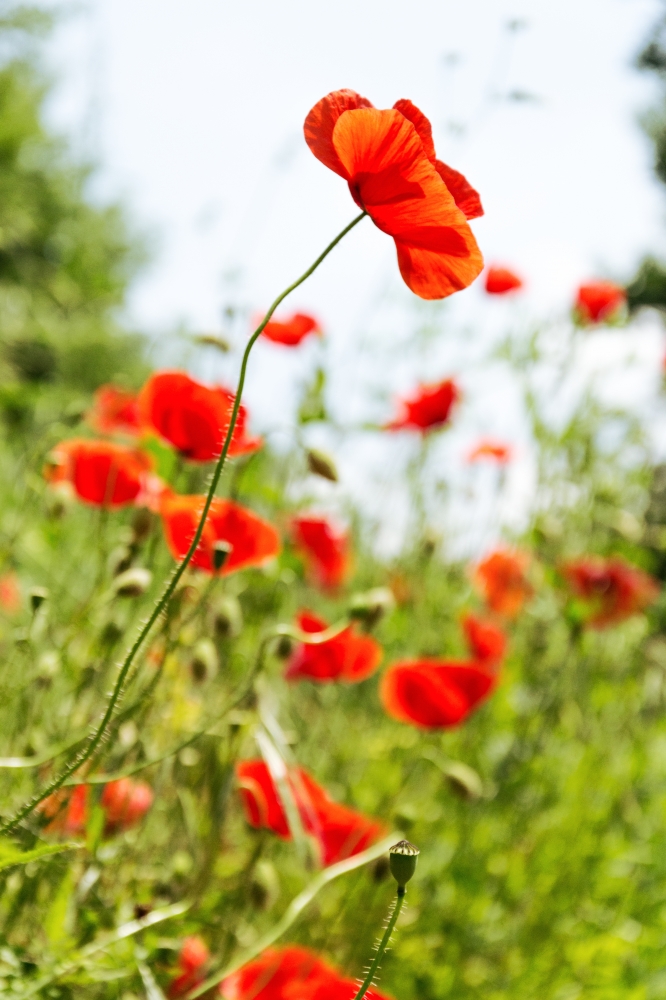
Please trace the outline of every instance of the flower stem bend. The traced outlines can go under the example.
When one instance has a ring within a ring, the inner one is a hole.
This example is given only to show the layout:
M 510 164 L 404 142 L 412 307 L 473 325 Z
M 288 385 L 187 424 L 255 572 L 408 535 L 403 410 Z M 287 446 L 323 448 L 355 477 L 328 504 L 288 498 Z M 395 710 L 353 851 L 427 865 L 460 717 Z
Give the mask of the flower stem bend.
M 372 983 L 380 962 L 386 950 L 403 904 L 406 891 L 404 886 L 399 886 L 393 910 L 391 914 L 383 936 L 377 948 L 377 951 L 364 980 L 360 988 L 356 994 L 353 1000 L 363 1000 Z
M 71 775 L 89 759 L 105 737 L 115 709 L 122 696 L 124 684 L 133 661 L 155 623 L 162 613 L 198 547 L 204 527 L 229 450 L 239 411 L 250 352 L 272 315 L 285 298 L 310 276 L 348 232 L 356 226 L 367 213 L 362 212 L 351 221 L 329 244 L 306 271 L 274 300 L 263 319 L 248 341 L 242 359 L 238 384 L 227 433 L 221 453 L 214 470 L 198 526 L 189 549 L 183 560 L 174 571 L 152 613 L 140 629 L 121 666 L 101 720 L 96 729 L 91 733 L 87 746 L 43 789 L 0 826 L 0 835 L 12 831 L 48 796 L 59 789 Z

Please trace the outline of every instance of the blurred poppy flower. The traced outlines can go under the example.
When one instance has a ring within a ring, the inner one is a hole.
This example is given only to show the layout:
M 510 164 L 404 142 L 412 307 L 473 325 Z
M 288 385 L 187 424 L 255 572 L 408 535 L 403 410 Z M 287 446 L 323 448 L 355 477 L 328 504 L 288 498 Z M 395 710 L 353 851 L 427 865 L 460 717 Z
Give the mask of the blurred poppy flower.
M 171 983 L 167 994 L 171 1000 L 182 996 L 203 982 L 205 977 L 204 968 L 210 957 L 209 951 L 204 941 L 199 936 L 191 936 L 184 939 L 178 958 L 179 974 Z
M 0 608 L 8 614 L 14 614 L 21 608 L 21 592 L 17 576 L 13 571 L 0 576 Z
M 52 484 L 69 483 L 79 498 L 94 505 L 117 507 L 130 503 L 136 500 L 152 467 L 152 460 L 148 455 L 135 448 L 107 441 L 83 439 L 72 439 L 59 443 L 53 450 L 44 471 L 45 478 Z
M 356 811 L 332 801 L 322 787 L 302 768 L 292 768 L 287 777 L 305 832 L 313 836 L 319 844 L 323 865 L 327 866 L 361 852 L 377 840 L 385 830 L 382 824 Z M 266 828 L 284 839 L 291 839 L 287 818 L 276 787 L 267 765 L 261 760 L 248 760 L 237 763 L 236 771 L 240 794 L 247 822 L 255 828 Z
M 141 431 L 138 402 L 136 395 L 112 384 L 100 386 L 95 392 L 93 405 L 86 415 L 87 422 L 99 433 L 108 434 L 118 433 L 133 436 L 138 435 Z
M 474 660 L 486 666 L 497 664 L 503 659 L 506 650 L 507 638 L 504 632 L 493 623 L 482 619 L 468 612 L 462 619 L 462 626 Z
M 589 604 L 587 622 L 594 627 L 601 628 L 618 623 L 643 610 L 657 599 L 659 592 L 658 582 L 646 573 L 618 557 L 605 559 L 590 556 L 570 561 L 562 565 L 562 572 L 574 595 Z
M 77 785 L 71 790 L 62 788 L 48 796 L 37 808 L 50 822 L 44 827 L 44 832 L 68 835 L 80 835 L 84 833 L 88 819 L 90 785 Z
M 392 665 L 383 676 L 380 688 L 380 696 L 386 712 L 397 720 L 415 724 L 423 728 L 436 729 L 453 727 L 464 721 L 478 705 L 490 695 L 497 683 L 498 675 L 487 668 L 488 663 L 426 660 L 404 661 Z
M 304 338 L 312 333 L 321 335 L 321 329 L 316 319 L 306 314 L 296 313 L 286 320 L 280 321 L 272 319 L 268 322 L 261 335 L 272 342 L 291 347 L 299 345 Z
M 294 543 L 305 557 L 310 569 L 320 585 L 326 588 L 335 588 L 341 585 L 348 574 L 350 565 L 349 544 L 347 535 L 339 531 L 325 518 L 312 515 L 302 515 L 294 518 L 292 522 L 292 531 Z
M 247 509 L 233 502 L 222 499 L 213 499 L 200 542 L 190 564 L 211 574 L 215 570 L 215 543 L 227 543 L 231 547 L 218 573 L 225 574 L 251 566 L 259 566 L 280 552 L 280 541 L 276 530 L 269 524 Z M 194 537 L 206 499 L 203 495 L 180 496 L 167 491 L 162 497 L 160 508 L 165 535 L 170 551 L 176 560 L 183 560 Z
M 529 557 L 522 553 L 499 550 L 492 553 L 476 567 L 474 575 L 475 582 L 483 595 L 488 605 L 493 611 L 511 618 L 518 614 L 523 605 L 533 594 L 533 589 L 525 575 Z
M 110 782 L 105 786 L 100 799 L 100 804 L 105 813 L 105 834 L 111 834 L 121 830 L 128 829 L 137 824 L 151 807 L 153 800 L 153 792 L 149 785 L 141 781 L 136 782 L 127 777 Z
M 468 286 L 479 274 L 483 266 L 483 260 L 467 220 L 483 213 L 478 195 L 461 174 L 436 159 L 430 122 L 410 100 L 400 100 L 391 110 L 376 110 L 367 99 L 348 89 L 330 93 L 315 105 L 306 118 L 304 128 L 306 142 L 315 156 L 347 181 L 354 201 L 367 213 L 378 228 L 394 238 L 400 271 L 405 282 L 414 293 L 425 299 L 443 298 Z
M 139 410 L 143 425 L 156 433 L 169 443 L 184 457 L 193 461 L 208 462 L 220 456 L 228 428 L 235 396 L 223 387 L 208 388 L 180 371 L 166 371 L 157 373 L 150 377 L 139 394 Z M 228 455 L 233 457 L 255 451 L 262 445 L 261 439 L 249 437 L 246 430 L 247 409 L 241 404 Z
M 472 464 L 484 459 L 490 459 L 495 461 L 499 465 L 506 465 L 511 461 L 512 455 L 512 451 L 511 446 L 499 441 L 488 439 L 482 439 L 478 443 L 470 452 L 468 456 L 468 462 Z
M 599 280 L 591 282 L 580 286 L 577 293 L 574 310 L 577 320 L 584 324 L 597 324 L 614 319 L 626 302 L 626 295 L 623 289 L 608 281 Z
M 281 948 L 268 948 L 258 957 L 224 979 L 220 987 L 220 993 L 227 1000 L 351 1000 L 358 990 L 358 983 L 341 975 L 312 951 L 297 945 L 289 945 Z M 385 996 L 372 988 L 364 995 L 370 1000 L 389 1000 Z
M 352 683 L 360 682 L 372 674 L 378 668 L 382 655 L 382 648 L 371 636 L 358 636 L 351 626 L 333 638 L 318 645 L 299 644 L 290 659 L 284 676 L 289 680 L 307 679 L 323 683 L 337 681 Z M 298 626 L 303 632 L 314 633 L 324 631 L 328 626 L 326 622 L 308 611 L 301 611 L 297 617 Z
M 495 266 L 490 266 L 487 271 L 485 278 L 485 292 L 491 295 L 503 295 L 519 289 L 523 287 L 523 282 L 520 277 L 508 268 Z
M 384 426 L 390 430 L 413 429 L 423 433 L 442 427 L 449 421 L 453 408 L 461 396 L 460 390 L 453 379 L 446 379 L 439 383 L 428 385 L 422 385 L 411 399 L 401 401 L 402 411 L 397 419 Z

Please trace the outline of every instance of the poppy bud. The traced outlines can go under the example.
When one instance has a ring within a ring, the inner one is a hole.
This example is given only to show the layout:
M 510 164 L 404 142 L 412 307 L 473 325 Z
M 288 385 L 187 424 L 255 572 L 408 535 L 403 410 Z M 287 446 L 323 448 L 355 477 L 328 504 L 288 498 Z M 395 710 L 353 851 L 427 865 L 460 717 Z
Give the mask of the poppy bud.
M 216 348 L 223 353 L 228 353 L 231 348 L 230 342 L 220 335 L 211 333 L 203 333 L 192 336 L 192 341 L 201 346 L 211 346 Z
M 224 540 L 216 540 L 213 545 L 213 565 L 215 572 L 219 572 L 224 566 L 233 548 L 231 544 Z
M 367 630 L 372 629 L 383 617 L 394 609 L 396 602 L 393 592 L 388 587 L 379 587 L 364 593 L 353 595 L 350 602 L 349 617 L 363 622 Z
M 404 893 L 405 887 L 407 883 L 415 873 L 418 855 L 421 851 L 407 840 L 403 840 L 389 848 L 389 863 L 391 873 L 398 884 L 398 890 L 399 894 Z
M 132 519 L 132 529 L 134 537 L 133 540 L 134 544 L 141 544 L 149 535 L 155 522 L 155 518 L 152 512 L 146 508 L 139 508 L 135 513 Z
M 116 596 L 123 597 L 138 597 L 145 593 L 152 581 L 152 575 L 150 571 L 146 569 L 138 567 L 134 567 L 125 571 L 118 576 L 114 582 L 113 589 Z
M 483 794 L 483 784 L 477 772 L 464 763 L 455 761 L 446 764 L 444 768 L 445 776 L 451 790 L 460 797 L 467 800 L 474 800 L 480 798 Z
M 242 613 L 240 605 L 236 597 L 228 596 L 215 605 L 213 613 L 213 628 L 218 638 L 233 638 L 239 635 L 242 629 Z
M 31 607 L 34 615 L 50 594 L 47 589 L 42 587 L 33 587 L 29 592 L 29 598 Z
M 118 576 L 128 570 L 131 565 L 133 555 L 131 550 L 125 546 L 121 545 L 111 551 L 108 560 L 108 568 L 112 576 Z
M 281 635 L 279 638 L 274 650 L 275 656 L 280 659 L 288 659 L 292 654 L 294 646 L 293 640 L 288 635 Z
M 204 638 L 198 641 L 194 648 L 191 664 L 191 670 L 193 678 L 196 682 L 201 682 L 212 677 L 217 673 L 218 667 L 218 656 L 213 642 L 209 639 Z
M 308 449 L 306 454 L 308 469 L 311 473 L 319 476 L 333 482 L 338 482 L 339 480 L 337 469 L 333 460 L 325 453 L 317 449 Z

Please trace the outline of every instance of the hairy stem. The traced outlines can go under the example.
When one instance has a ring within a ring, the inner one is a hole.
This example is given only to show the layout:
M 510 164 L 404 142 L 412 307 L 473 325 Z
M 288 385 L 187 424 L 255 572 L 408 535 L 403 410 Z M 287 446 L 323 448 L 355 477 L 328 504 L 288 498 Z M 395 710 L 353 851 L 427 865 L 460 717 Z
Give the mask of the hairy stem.
M 360 988 L 356 994 L 353 1000 L 363 1000 L 367 991 L 373 982 L 374 977 L 380 962 L 387 948 L 404 900 L 405 894 L 405 890 L 404 886 L 400 886 L 397 891 L 397 896 L 393 910 L 375 956 L 369 968 L 365 978 Z

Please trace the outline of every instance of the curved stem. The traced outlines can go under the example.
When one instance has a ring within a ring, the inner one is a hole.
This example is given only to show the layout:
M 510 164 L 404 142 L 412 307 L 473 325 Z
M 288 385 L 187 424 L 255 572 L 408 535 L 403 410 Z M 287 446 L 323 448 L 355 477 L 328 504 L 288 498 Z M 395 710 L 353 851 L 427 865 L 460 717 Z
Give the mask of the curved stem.
M 353 999 L 356 1000 L 363 1000 L 367 991 L 373 983 L 374 976 L 381 960 L 386 950 L 400 912 L 405 896 L 405 887 L 399 887 L 397 891 L 397 896 L 394 908 L 374 958 L 369 968 L 363 983 Z
M 238 384 L 226 437 L 221 453 L 214 470 L 198 526 L 189 549 L 183 560 L 175 570 L 150 616 L 144 624 L 123 661 L 100 723 L 91 735 L 87 747 L 71 761 L 66 768 L 12 817 L 0 826 L 0 834 L 10 832 L 38 806 L 48 796 L 59 789 L 74 772 L 90 758 L 104 738 L 116 706 L 121 697 L 125 681 L 135 657 L 153 626 L 165 609 L 176 587 L 198 547 L 204 527 L 229 450 L 239 411 L 250 352 L 271 317 L 282 301 L 311 275 L 346 234 L 367 214 L 363 211 L 337 235 L 307 270 L 275 299 L 263 319 L 250 338 L 243 354 Z

